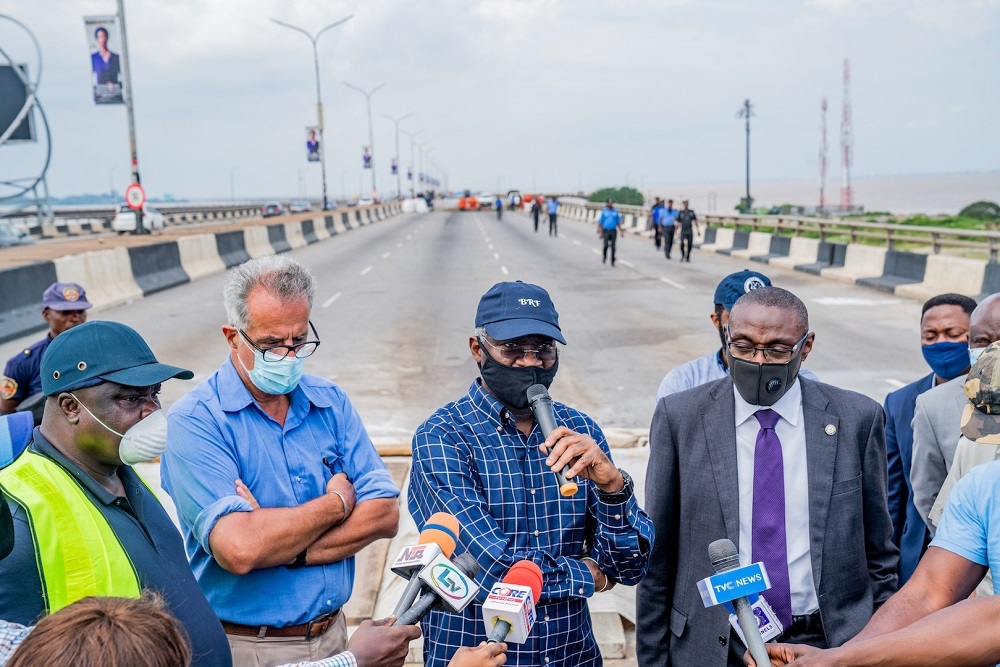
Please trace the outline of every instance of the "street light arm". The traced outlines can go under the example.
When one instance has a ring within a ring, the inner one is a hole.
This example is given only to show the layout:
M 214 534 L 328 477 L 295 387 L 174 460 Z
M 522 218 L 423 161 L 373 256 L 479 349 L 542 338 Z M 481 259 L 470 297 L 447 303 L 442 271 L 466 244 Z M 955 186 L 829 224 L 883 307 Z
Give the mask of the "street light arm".
M 315 43 L 316 38 L 311 35 L 308 31 L 302 28 L 280 20 L 274 18 L 270 18 L 270 22 L 271 21 L 279 25 L 296 31 L 301 33 L 305 35 L 309 38 L 311 42 Z
M 328 30 L 341 25 L 353 18 L 353 14 L 326 26 L 319 31 L 315 36 L 315 40 L 318 40 L 321 35 Z

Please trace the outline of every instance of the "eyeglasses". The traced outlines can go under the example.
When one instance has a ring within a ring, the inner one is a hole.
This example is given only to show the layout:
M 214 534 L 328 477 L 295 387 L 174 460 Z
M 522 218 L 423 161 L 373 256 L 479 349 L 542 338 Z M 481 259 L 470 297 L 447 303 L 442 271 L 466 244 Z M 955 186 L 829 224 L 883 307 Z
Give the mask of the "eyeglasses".
M 248 343 L 255 349 L 261 353 L 264 361 L 271 362 L 276 362 L 286 358 L 290 353 L 297 358 L 305 358 L 311 356 L 316 350 L 320 344 L 319 338 L 315 328 L 311 321 L 309 321 L 309 326 L 316 340 L 290 345 L 277 345 L 265 347 L 261 347 L 250 338 L 242 329 L 238 331 Z
M 766 362 L 783 363 L 788 362 L 799 349 L 811 332 L 807 331 L 805 335 L 791 348 L 774 348 L 756 347 L 743 342 L 734 342 L 729 339 L 727 327 L 727 346 L 733 357 L 745 360 L 752 360 L 758 351 L 762 353 Z
M 537 359 L 545 363 L 549 363 L 555 361 L 558 356 L 558 350 L 555 344 L 549 343 L 545 343 L 533 348 L 531 348 L 511 342 L 505 342 L 498 345 L 494 344 L 484 337 L 479 337 L 480 343 L 484 342 L 498 352 L 499 356 L 505 361 L 512 364 L 525 357 L 530 353 Z

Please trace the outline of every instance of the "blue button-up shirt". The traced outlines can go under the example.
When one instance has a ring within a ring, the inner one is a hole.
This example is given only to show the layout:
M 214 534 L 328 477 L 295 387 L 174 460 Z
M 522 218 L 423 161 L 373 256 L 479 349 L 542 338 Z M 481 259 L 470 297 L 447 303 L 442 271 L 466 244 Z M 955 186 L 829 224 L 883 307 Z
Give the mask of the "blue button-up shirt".
M 558 209 L 559 205 L 558 201 L 554 199 L 550 199 L 547 203 L 547 213 L 551 215 L 552 214 L 556 214 Z
M 544 439 L 537 423 L 528 437 L 521 433 L 503 406 L 481 388 L 477 380 L 463 398 L 438 410 L 414 433 L 412 464 L 408 507 L 419 527 L 435 512 L 443 511 L 455 515 L 460 525 L 458 552 L 468 551 L 484 568 L 475 579 L 483 586 L 476 601 L 460 613 L 433 612 L 423 621 L 425 664 L 429 667 L 444 667 L 459 646 L 474 646 L 487 638 L 480 608 L 490 589 L 519 560 L 532 560 L 542 569 L 543 586 L 535 625 L 525 645 L 509 645 L 507 665 L 601 665 L 600 653 L 593 635 L 586 599 L 594 594 L 594 581 L 581 556 L 589 554 L 612 579 L 633 586 L 645 576 L 653 533 L 652 522 L 633 497 L 618 505 L 601 502 L 594 483 L 578 477 L 579 491 L 570 498 L 560 496 L 558 483 L 539 449 Z M 556 423 L 592 437 L 610 458 L 607 442 L 601 430 L 587 415 L 554 402 Z
M 679 212 L 677 209 L 663 207 L 661 214 L 661 225 L 665 227 L 670 226 L 675 226 Z
M 332 475 L 323 458 L 347 474 L 354 485 L 358 503 L 377 498 L 394 498 L 399 493 L 344 391 L 323 378 L 304 374 L 297 388 L 289 394 L 290 406 L 283 427 L 261 409 L 245 386 L 229 358 L 222 367 L 174 405 L 168 415 L 168 447 L 162 458 L 162 484 L 176 504 L 192 570 L 210 603 L 221 619 L 239 624 L 281 626 L 301 624 L 342 606 L 351 595 L 354 573 L 354 557 L 322 566 L 262 568 L 241 576 L 225 571 L 211 555 L 209 536 L 219 518 L 231 512 L 252 511 L 248 503 L 236 494 L 234 481 L 241 478 L 262 507 L 295 507 L 323 495 Z
M 621 222 L 621 215 L 618 210 L 610 208 L 604 208 L 601 213 L 598 222 L 602 229 L 608 230 L 617 228 Z

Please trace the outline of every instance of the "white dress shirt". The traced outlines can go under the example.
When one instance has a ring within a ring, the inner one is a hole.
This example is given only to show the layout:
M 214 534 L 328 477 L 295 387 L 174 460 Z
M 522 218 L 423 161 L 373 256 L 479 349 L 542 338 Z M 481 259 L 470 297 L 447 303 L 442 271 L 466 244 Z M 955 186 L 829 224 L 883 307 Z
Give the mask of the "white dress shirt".
M 769 408 L 781 416 L 774 429 L 781 443 L 785 496 L 785 514 L 786 540 L 792 615 L 807 615 L 819 610 L 810 554 L 809 497 L 806 443 L 801 387 L 797 378 L 782 398 Z M 753 414 L 765 407 L 748 404 L 734 387 L 740 520 L 739 549 L 741 561 L 745 565 L 754 562 L 752 551 L 754 456 L 756 439 L 761 427 Z

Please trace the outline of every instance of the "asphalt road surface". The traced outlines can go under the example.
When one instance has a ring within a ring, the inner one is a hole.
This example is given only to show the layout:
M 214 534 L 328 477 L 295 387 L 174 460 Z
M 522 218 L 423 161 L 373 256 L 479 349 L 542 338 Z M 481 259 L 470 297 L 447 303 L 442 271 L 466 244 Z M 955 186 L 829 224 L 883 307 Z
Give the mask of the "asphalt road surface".
M 663 374 L 676 365 L 717 348 L 720 341 L 709 320 L 714 289 L 722 276 L 749 266 L 768 274 L 774 283 L 798 294 L 808 306 L 817 344 L 805 365 L 826 382 L 865 393 L 880 401 L 889 391 L 928 372 L 919 352 L 918 324 L 920 304 L 864 288 L 696 250 L 689 265 L 665 260 L 648 239 L 632 236 L 619 240 L 618 266 L 601 265 L 600 244 L 592 225 L 562 219 L 558 238 L 548 237 L 546 219 L 536 235 L 527 216 L 507 212 L 499 223 L 492 212 L 441 212 L 400 216 L 350 232 L 291 253 L 313 270 L 320 284 L 312 317 L 323 344 L 307 362 L 306 371 L 338 382 L 354 401 L 373 437 L 408 439 L 415 427 L 436 408 L 461 396 L 478 373 L 467 349 L 478 299 L 494 282 L 519 279 L 543 285 L 552 295 L 568 345 L 561 354 L 559 373 L 550 391 L 554 398 L 591 414 L 602 426 L 647 428 L 654 408 L 655 393 Z M 199 381 L 215 370 L 228 355 L 220 327 L 225 322 L 221 299 L 222 274 L 163 292 L 128 305 L 95 313 L 91 319 L 114 319 L 136 327 L 162 361 L 193 369 Z M 194 384 L 175 380 L 164 385 L 163 401 L 168 405 Z M 40 335 L 36 334 L 0 346 L 0 357 L 6 360 Z

